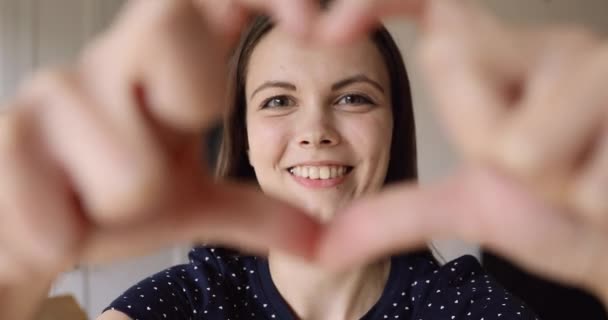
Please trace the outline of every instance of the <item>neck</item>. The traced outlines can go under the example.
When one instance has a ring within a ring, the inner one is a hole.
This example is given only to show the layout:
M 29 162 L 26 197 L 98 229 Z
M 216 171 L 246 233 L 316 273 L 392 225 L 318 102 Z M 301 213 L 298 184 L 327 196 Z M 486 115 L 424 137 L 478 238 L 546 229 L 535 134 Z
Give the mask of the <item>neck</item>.
M 269 265 L 272 278 L 275 285 L 285 300 L 299 319 L 358 319 L 365 315 L 379 299 L 387 282 L 390 266 L 390 260 L 385 260 L 353 269 L 343 272 L 331 272 L 296 258 L 272 252 L 269 257 Z

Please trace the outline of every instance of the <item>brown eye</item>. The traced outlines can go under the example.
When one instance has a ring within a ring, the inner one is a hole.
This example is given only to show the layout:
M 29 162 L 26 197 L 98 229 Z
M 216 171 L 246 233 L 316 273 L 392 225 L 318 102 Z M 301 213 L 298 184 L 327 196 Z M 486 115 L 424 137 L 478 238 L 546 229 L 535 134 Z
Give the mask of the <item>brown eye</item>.
M 262 109 L 269 108 L 278 108 L 291 106 L 294 104 L 292 99 L 286 96 L 277 96 L 266 99 L 262 105 Z

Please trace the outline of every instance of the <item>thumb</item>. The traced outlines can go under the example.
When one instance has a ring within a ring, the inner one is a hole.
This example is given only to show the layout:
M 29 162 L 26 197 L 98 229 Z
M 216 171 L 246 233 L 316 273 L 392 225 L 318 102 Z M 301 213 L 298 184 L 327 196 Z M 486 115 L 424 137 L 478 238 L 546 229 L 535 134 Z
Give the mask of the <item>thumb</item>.
M 457 238 L 477 243 L 508 258 L 528 270 L 564 282 L 598 292 L 608 287 L 608 258 L 605 253 L 608 248 L 608 236 L 599 230 L 577 223 L 572 217 L 533 198 L 512 181 L 486 169 L 472 169 L 451 178 L 437 185 L 419 188 L 413 185 L 397 187 L 372 198 L 361 201 L 348 209 L 329 227 L 319 246 L 318 258 L 321 263 L 331 268 L 338 269 L 371 261 L 377 258 L 423 246 L 433 238 Z
M 179 200 L 181 204 L 163 211 L 164 214 L 153 216 L 146 221 L 141 221 L 137 224 L 109 230 L 96 230 L 89 239 L 82 260 L 88 263 L 103 263 L 125 257 L 145 254 L 164 247 L 195 242 L 229 246 L 257 254 L 265 254 L 271 249 L 283 251 L 306 258 L 312 257 L 322 228 L 318 223 L 300 210 L 265 196 L 258 191 L 248 186 L 232 184 L 218 185 L 208 185 Z

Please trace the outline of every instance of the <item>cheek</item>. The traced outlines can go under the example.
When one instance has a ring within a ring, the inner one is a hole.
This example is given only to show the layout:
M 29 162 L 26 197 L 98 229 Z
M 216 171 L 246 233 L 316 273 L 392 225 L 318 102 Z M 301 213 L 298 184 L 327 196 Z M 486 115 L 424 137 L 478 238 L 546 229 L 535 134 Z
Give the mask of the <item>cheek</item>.
M 351 121 L 348 125 L 351 138 L 349 140 L 360 157 L 370 161 L 372 166 L 380 168 L 384 166 L 388 166 L 392 136 L 393 127 L 391 114 L 386 112 L 380 112 L 377 114 L 371 114 L 368 116 L 357 119 L 357 121 Z
M 380 189 L 384 183 L 387 174 L 391 149 L 393 125 L 392 116 L 389 112 L 388 114 L 379 114 L 364 118 L 359 119 L 360 121 L 351 123 L 349 128 L 351 144 L 359 159 L 364 165 L 360 171 L 361 187 L 364 193 L 369 192 L 373 192 Z
M 287 126 L 275 119 L 257 118 L 247 118 L 249 154 L 251 165 L 259 169 L 277 164 L 285 148 L 288 134 Z

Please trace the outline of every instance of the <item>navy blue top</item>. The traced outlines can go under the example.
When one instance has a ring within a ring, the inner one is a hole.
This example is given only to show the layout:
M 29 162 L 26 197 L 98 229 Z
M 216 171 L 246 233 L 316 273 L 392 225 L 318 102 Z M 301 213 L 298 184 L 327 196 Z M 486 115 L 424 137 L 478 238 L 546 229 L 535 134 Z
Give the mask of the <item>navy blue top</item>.
M 216 248 L 197 247 L 189 253 L 190 263 L 170 268 L 142 281 L 128 290 L 106 308 L 120 311 L 136 320 L 178 319 L 295 319 L 288 305 L 283 299 L 271 279 L 267 259 L 258 257 L 238 255 L 233 251 Z M 440 267 L 429 254 L 409 254 L 392 257 L 388 280 L 380 299 L 362 319 L 411 319 L 416 320 L 439 319 L 474 320 L 537 319 L 534 313 L 518 299 L 507 292 L 482 269 L 476 258 L 469 256 L 464 256 Z

